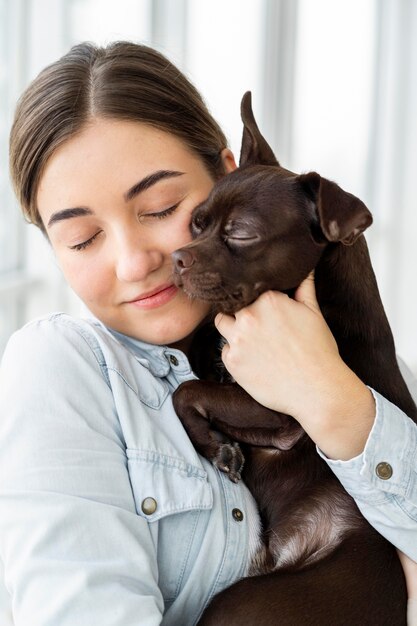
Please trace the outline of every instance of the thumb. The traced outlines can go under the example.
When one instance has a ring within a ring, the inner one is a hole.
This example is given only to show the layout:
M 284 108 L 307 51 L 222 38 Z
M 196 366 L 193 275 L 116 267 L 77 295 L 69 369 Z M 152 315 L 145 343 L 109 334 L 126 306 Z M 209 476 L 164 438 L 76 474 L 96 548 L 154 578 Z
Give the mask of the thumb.
M 301 302 L 313 310 L 320 311 L 320 308 L 317 300 L 315 287 L 314 274 L 314 270 L 310 272 L 310 273 L 299 286 L 294 294 L 294 298 L 297 302 Z

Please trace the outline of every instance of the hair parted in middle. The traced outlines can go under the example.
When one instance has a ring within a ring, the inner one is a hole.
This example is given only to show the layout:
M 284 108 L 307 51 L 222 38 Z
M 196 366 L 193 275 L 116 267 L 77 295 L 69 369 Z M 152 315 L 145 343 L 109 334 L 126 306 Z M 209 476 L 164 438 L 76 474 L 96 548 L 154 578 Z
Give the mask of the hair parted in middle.
M 227 145 L 226 137 L 209 112 L 200 94 L 183 73 L 164 56 L 148 46 L 122 41 L 99 47 L 87 42 L 75 45 L 61 58 L 44 69 L 31 83 L 18 101 L 10 137 L 10 172 L 15 191 L 26 219 L 45 230 L 36 205 L 36 197 L 40 179 L 47 162 L 58 147 L 81 131 L 94 118 L 110 118 L 144 123 L 177 136 L 200 158 L 215 180 L 224 173 L 221 152 Z

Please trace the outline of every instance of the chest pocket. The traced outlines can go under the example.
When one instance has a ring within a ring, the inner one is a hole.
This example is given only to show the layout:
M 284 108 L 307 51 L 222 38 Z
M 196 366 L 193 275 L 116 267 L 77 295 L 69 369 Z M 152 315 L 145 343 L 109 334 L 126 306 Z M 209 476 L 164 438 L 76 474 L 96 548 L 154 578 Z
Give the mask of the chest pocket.
M 137 513 L 151 522 L 157 521 L 166 516 L 196 509 L 210 509 L 213 503 L 212 490 L 207 478 L 207 473 L 203 468 L 187 463 L 182 459 L 169 456 L 153 451 L 127 449 L 127 455 L 130 475 L 135 501 Z
M 187 463 L 182 459 L 172 457 L 153 451 L 127 449 L 127 453 L 130 478 L 135 501 L 137 514 L 148 521 L 157 553 L 159 576 L 159 585 L 163 594 L 166 608 L 177 597 L 185 581 L 191 573 L 196 554 L 200 548 L 213 504 L 213 494 L 204 469 Z

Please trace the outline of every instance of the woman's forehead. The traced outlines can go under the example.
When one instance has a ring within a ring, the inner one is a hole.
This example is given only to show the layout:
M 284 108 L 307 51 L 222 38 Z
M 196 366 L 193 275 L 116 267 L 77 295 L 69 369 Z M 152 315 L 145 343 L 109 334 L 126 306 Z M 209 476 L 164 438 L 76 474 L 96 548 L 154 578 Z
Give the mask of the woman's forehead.
M 37 204 L 43 220 L 47 219 L 52 211 L 74 206 L 88 206 L 125 196 L 131 188 L 145 178 L 165 171 L 178 173 L 178 177 L 172 176 L 160 177 L 173 181 L 182 174 L 196 175 L 205 168 L 200 159 L 176 136 L 145 124 L 123 120 L 99 119 L 87 125 L 84 129 L 61 145 L 47 162 L 37 191 Z
M 130 121 L 101 119 L 89 125 L 59 146 L 46 163 L 40 182 L 38 193 L 42 193 L 44 186 L 74 178 L 78 180 L 79 185 L 97 175 L 101 176 L 104 172 L 124 184 L 130 177 L 129 168 L 140 169 L 144 171 L 172 167 L 172 164 L 189 164 L 197 158 L 182 140 L 172 134 L 145 124 Z

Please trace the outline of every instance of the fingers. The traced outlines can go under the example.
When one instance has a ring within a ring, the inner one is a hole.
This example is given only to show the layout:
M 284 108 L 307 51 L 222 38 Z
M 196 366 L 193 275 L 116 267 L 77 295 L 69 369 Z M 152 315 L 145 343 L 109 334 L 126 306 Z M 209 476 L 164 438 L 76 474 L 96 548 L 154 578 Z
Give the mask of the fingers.
M 220 313 L 216 315 L 214 322 L 217 329 L 221 335 L 227 339 L 229 334 L 233 327 L 236 321 L 234 317 L 223 313 Z
M 299 286 L 296 291 L 294 295 L 294 299 L 298 302 L 303 303 L 311 309 L 317 311 L 321 311 L 317 300 L 316 293 L 314 275 L 314 269 L 304 280 Z
M 222 360 L 227 369 L 228 356 L 230 348 L 229 342 L 231 334 L 232 328 L 236 322 L 235 318 L 226 314 L 220 313 L 216 315 L 214 322 L 217 329 L 222 336 L 226 341 L 222 348 Z
M 222 336 L 228 340 L 238 319 L 243 324 L 243 316 L 250 312 L 255 314 L 255 316 L 259 316 L 260 311 L 266 310 L 275 310 L 276 316 L 280 310 L 284 310 L 294 306 L 294 302 L 286 294 L 275 291 L 266 291 L 260 296 L 254 302 L 238 312 L 235 316 L 222 313 L 217 314 L 214 321 L 216 327 Z M 312 311 L 322 314 L 317 300 L 315 286 L 314 269 L 298 287 L 294 295 L 294 300 L 305 305 Z

